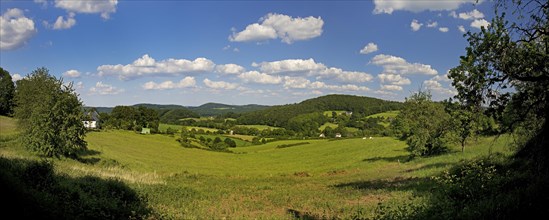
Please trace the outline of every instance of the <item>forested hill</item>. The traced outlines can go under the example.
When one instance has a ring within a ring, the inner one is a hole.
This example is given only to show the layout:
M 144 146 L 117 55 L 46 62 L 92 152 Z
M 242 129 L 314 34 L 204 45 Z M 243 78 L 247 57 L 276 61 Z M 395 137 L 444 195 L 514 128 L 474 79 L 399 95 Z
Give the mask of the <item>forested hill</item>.
M 216 103 L 207 103 L 197 107 L 187 107 L 191 110 L 197 113 L 202 116 L 215 116 L 225 114 L 230 112 L 237 113 L 243 113 L 255 111 L 260 110 L 262 110 L 270 107 L 271 106 L 258 105 L 254 104 L 244 105 L 231 105 Z
M 246 113 L 238 118 L 239 123 L 246 124 L 261 124 L 273 126 L 279 126 L 283 127 L 287 124 L 289 120 L 299 115 L 316 112 L 333 111 L 348 111 L 353 112 L 353 117 L 360 117 L 387 111 L 401 109 L 403 104 L 399 102 L 389 101 L 368 97 L 345 95 L 329 95 L 306 100 L 297 104 L 291 104 L 279 106 L 275 106 L 263 110 Z

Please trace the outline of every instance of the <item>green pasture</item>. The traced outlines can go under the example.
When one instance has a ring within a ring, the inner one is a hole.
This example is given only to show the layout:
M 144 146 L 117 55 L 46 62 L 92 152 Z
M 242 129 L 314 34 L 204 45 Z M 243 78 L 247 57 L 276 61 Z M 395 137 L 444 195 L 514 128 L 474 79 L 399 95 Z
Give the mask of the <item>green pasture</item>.
M 147 204 L 158 218 L 173 219 L 293 219 L 296 215 L 330 219 L 372 218 L 379 202 L 396 206 L 404 202 L 420 203 L 429 197 L 432 184 L 430 176 L 437 174 L 462 160 L 498 152 L 509 154 L 512 141 L 509 136 L 483 137 L 471 141 L 462 153 L 459 146 L 453 146 L 451 152 L 443 155 L 409 160 L 405 142 L 389 137 L 376 137 L 372 139 L 302 140 L 275 141 L 262 145 L 232 148 L 233 154 L 181 147 L 174 137 L 159 134 L 141 135 L 131 131 L 112 130 L 87 133 L 86 140 L 88 144 L 88 153 L 82 155 L 80 160 L 64 159 L 54 159 L 56 173 L 73 177 L 92 176 L 104 179 L 118 179 L 146 198 Z M 5 158 L 23 158 L 31 160 L 41 159 L 26 152 L 23 147 L 0 139 L 0 157 Z M 14 120 L 7 118 L 0 118 L 2 133 L 17 132 L 10 124 Z M 276 148 L 281 145 L 292 147 Z

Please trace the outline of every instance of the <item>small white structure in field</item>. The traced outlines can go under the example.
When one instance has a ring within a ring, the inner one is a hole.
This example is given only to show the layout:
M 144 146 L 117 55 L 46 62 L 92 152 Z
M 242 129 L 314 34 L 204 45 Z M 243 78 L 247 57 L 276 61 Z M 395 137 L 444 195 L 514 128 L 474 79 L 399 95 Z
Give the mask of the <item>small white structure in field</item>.
M 234 131 L 232 130 L 230 130 L 229 133 L 229 135 L 234 135 Z
M 336 133 L 335 136 L 336 138 L 340 138 L 343 136 L 339 133 Z
M 95 111 L 91 111 L 84 115 L 85 119 L 82 122 L 85 128 L 88 129 L 94 129 L 98 128 L 99 120 L 99 114 Z
M 364 137 L 361 139 L 365 140 L 368 138 Z
M 318 136 L 321 138 L 325 138 L 325 137 L 324 133 L 322 133 Z
M 373 139 L 374 138 L 370 136 L 369 139 Z

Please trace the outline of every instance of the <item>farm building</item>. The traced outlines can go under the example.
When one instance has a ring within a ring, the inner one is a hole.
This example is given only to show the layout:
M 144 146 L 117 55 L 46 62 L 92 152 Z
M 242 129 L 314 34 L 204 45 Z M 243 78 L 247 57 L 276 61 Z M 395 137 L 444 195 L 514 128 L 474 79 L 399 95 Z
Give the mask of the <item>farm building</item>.
M 142 128 L 141 134 L 150 134 L 151 133 L 150 128 Z
M 318 136 L 321 138 L 325 138 L 325 137 L 324 133 L 322 133 Z
M 336 138 L 340 138 L 343 136 L 339 133 L 336 133 L 335 136 Z
M 84 127 L 88 129 L 95 129 L 99 128 L 99 120 L 100 122 L 99 114 L 95 111 L 90 111 L 85 114 L 83 122 Z

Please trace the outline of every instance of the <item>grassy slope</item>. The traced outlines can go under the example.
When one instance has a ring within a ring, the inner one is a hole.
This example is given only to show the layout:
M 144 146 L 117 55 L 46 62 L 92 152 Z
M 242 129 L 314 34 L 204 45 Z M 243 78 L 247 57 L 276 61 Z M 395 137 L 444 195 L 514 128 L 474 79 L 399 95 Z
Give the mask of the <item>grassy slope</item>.
M 175 138 L 164 135 L 141 135 L 126 131 L 89 132 L 86 139 L 91 153 L 83 158 L 87 163 L 64 159 L 56 161 L 56 171 L 74 176 L 90 175 L 105 178 L 118 178 L 128 183 L 131 187 L 147 197 L 150 206 L 167 217 L 180 218 L 291 218 L 288 208 L 317 217 L 328 217 L 350 218 L 360 212 L 365 217 L 371 216 L 378 202 L 417 201 L 428 195 L 429 180 L 423 178 L 436 174 L 461 160 L 487 154 L 491 152 L 510 152 L 505 146 L 510 140 L 505 135 L 495 141 L 491 138 L 482 138 L 465 149 L 465 153 L 457 152 L 459 148 L 455 147 L 455 152 L 435 157 L 419 158 L 406 163 L 407 153 L 405 144 L 392 138 L 327 140 L 298 140 L 273 142 L 263 145 L 232 149 L 239 154 L 221 153 L 180 147 Z M 0 153 L 1 157 L 18 157 L 37 158 L 27 154 L 19 146 L 1 144 Z M 310 144 L 278 149 L 278 145 L 296 143 L 309 142 Z M 4 127 L 5 118 L 0 118 Z
M 399 111 L 386 111 L 388 112 L 384 112 L 371 115 L 370 115 L 365 118 L 377 117 L 394 118 L 401 112 Z

